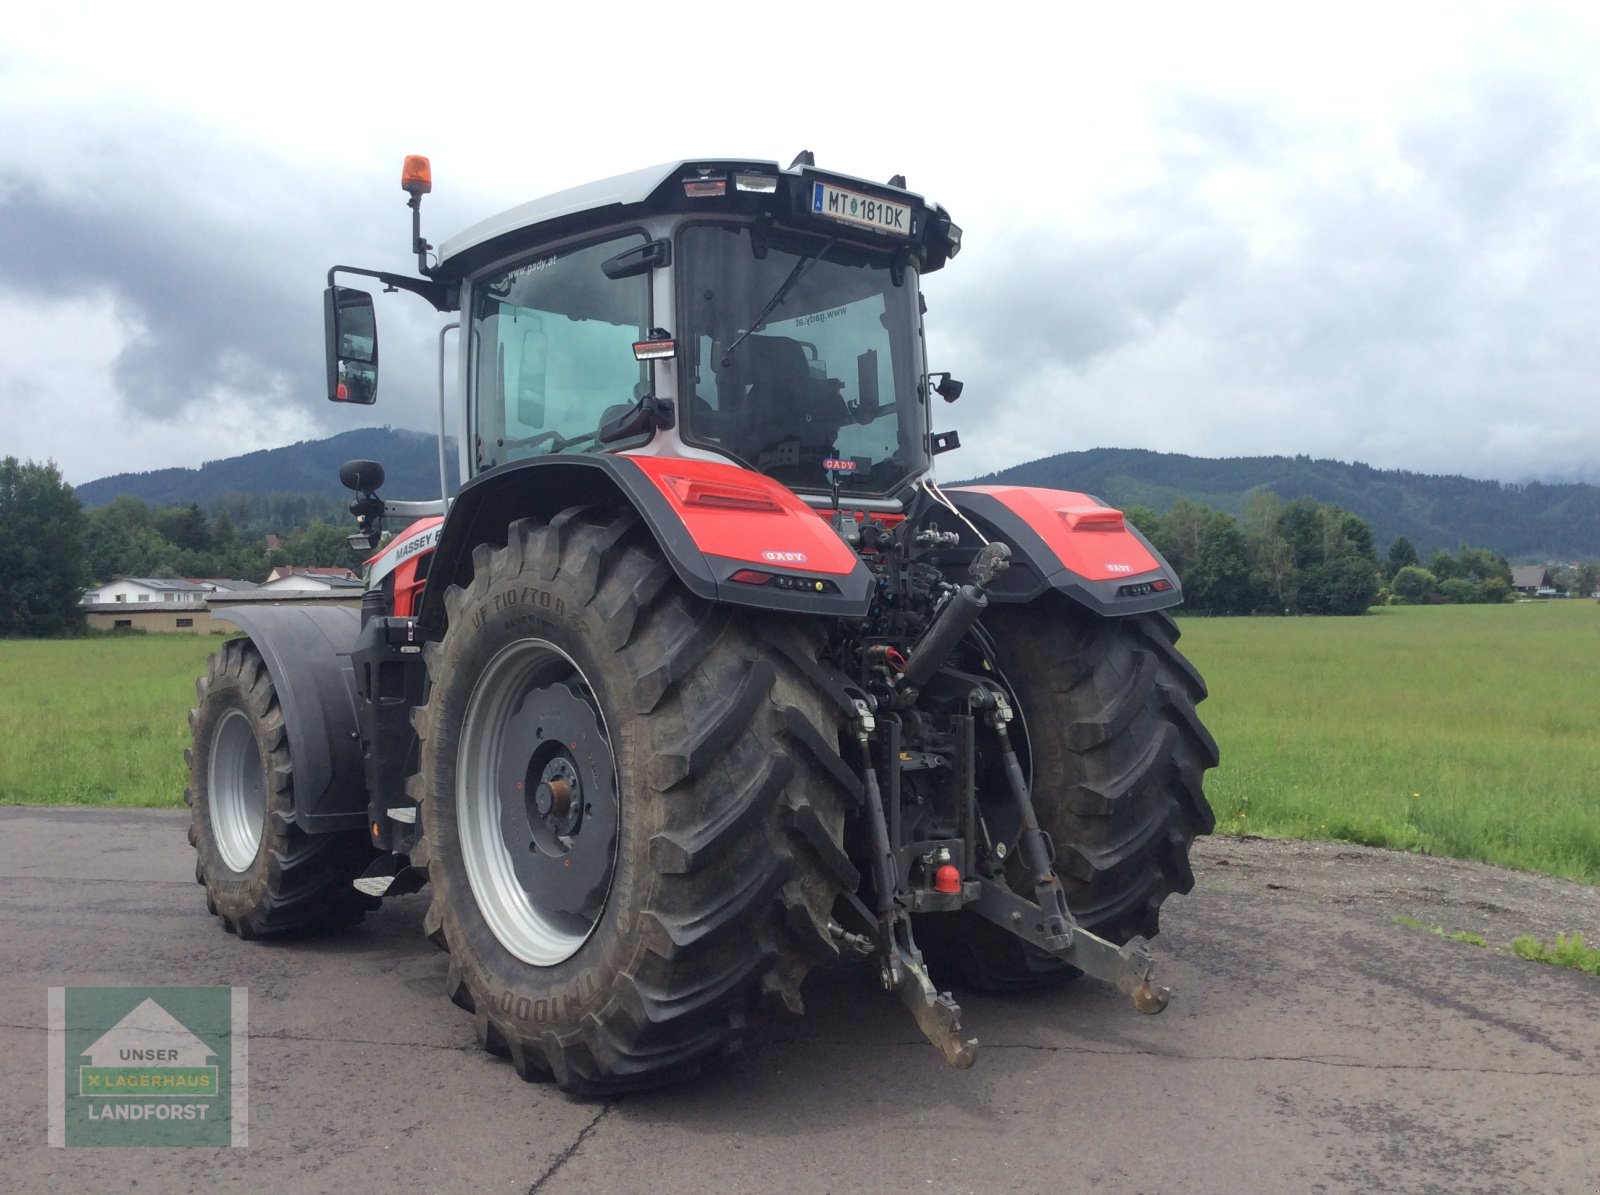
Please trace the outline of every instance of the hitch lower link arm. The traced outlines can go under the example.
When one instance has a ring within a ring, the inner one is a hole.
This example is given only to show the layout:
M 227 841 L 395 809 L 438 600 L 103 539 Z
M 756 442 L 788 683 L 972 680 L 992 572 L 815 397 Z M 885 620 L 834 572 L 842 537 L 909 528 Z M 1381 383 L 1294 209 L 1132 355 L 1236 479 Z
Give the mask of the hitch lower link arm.
M 1013 713 L 1004 692 L 984 685 L 973 689 L 968 701 L 973 711 L 980 712 L 999 740 L 1005 776 L 1021 826 L 1018 851 L 1032 883 L 1034 899 L 1032 903 L 1003 885 L 987 879 L 980 881 L 980 896 L 968 908 L 1050 954 L 1128 995 L 1140 1013 L 1155 1014 L 1167 1008 L 1171 990 L 1152 985 L 1153 961 L 1147 940 L 1137 935 L 1121 948 L 1076 924 L 1053 866 L 1054 847 L 1042 829 L 1008 731 Z
M 913 937 L 909 915 L 897 899 L 898 869 L 889 838 L 882 797 L 870 751 L 870 737 L 876 723 L 868 703 L 857 700 L 853 728 L 861 756 L 861 772 L 873 841 L 873 875 L 876 892 L 881 976 L 885 989 L 897 992 L 926 1038 L 939 1050 L 947 1063 L 960 1070 L 972 1067 L 979 1041 L 961 1036 L 960 1009 L 949 993 L 940 993 L 932 983 Z

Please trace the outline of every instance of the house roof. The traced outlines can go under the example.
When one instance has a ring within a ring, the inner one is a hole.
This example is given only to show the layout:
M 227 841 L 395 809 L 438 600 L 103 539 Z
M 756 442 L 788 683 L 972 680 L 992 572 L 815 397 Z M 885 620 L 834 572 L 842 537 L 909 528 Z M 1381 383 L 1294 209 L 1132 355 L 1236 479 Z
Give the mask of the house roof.
M 204 613 L 208 608 L 208 598 L 214 595 L 207 595 L 207 599 L 194 601 L 108 602 L 80 602 L 79 609 L 84 614 L 104 614 L 182 617 L 191 617 L 198 612 Z
M 278 566 L 272 571 L 279 576 L 297 575 L 335 578 L 358 579 L 350 569 L 344 567 L 330 566 L 290 566 Z
M 1512 567 L 1512 584 L 1514 588 L 1537 588 L 1547 584 L 1548 570 L 1544 565 L 1525 565 Z
M 123 577 L 91 587 L 100 588 L 121 581 L 142 586 L 157 592 L 205 592 L 206 586 L 181 578 L 153 578 Z
M 306 602 L 348 602 L 360 596 L 364 589 L 359 583 L 337 585 L 324 589 L 255 588 L 231 591 L 219 591 L 208 596 L 207 603 L 213 613 L 223 608 L 249 604 L 273 605 Z M 116 609 L 131 608 L 124 605 Z
M 255 588 L 257 583 L 241 579 L 207 578 L 189 578 L 208 589 L 225 590 L 239 590 Z

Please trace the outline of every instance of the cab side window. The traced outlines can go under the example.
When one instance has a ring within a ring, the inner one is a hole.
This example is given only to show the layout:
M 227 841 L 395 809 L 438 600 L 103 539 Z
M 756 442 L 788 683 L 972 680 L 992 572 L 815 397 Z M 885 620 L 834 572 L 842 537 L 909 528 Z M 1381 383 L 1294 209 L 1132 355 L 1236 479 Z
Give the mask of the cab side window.
M 646 242 L 640 233 L 588 245 L 541 253 L 477 282 L 472 293 L 472 384 L 476 467 L 479 472 L 514 459 L 555 452 L 593 451 L 599 447 L 593 437 L 601 425 L 634 403 L 648 383 L 648 364 L 635 361 L 631 344 L 646 337 L 649 329 L 649 276 L 615 279 L 606 278 L 601 264 L 616 253 Z

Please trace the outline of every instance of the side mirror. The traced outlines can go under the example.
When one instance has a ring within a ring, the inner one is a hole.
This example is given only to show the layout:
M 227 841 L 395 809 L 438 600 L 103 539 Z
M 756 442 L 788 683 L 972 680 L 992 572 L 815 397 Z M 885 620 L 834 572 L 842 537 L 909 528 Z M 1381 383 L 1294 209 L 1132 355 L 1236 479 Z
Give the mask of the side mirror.
M 368 405 L 375 403 L 378 375 L 378 349 L 373 301 L 370 294 L 351 288 L 332 286 L 325 289 L 325 344 L 328 396 L 331 401 Z

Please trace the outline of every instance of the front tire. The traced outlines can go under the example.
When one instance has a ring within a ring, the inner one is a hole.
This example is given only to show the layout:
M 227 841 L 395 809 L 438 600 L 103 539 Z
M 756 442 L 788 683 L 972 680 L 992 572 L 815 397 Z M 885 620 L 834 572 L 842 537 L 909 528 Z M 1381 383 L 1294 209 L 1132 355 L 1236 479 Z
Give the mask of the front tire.
M 1083 927 L 1118 944 L 1158 933 L 1160 907 L 1169 894 L 1190 892 L 1195 881 L 1187 858 L 1194 837 L 1211 831 L 1215 819 L 1202 791 L 1203 773 L 1218 763 L 1216 744 L 1195 713 L 1206 694 L 1205 682 L 1177 650 L 1178 627 L 1165 612 L 1105 619 L 1053 594 L 1033 604 L 995 607 L 984 619 L 1021 718 L 1036 813 L 1056 848 L 1055 868 L 1071 911 Z M 1055 986 L 1081 973 L 973 914 L 927 916 L 916 930 L 933 966 L 978 990 L 999 991 Z M 1011 886 L 1031 898 L 1025 877 L 1013 859 Z
M 684 591 L 633 514 L 595 515 L 573 509 L 546 523 L 529 519 L 511 524 L 506 547 L 476 549 L 472 583 L 447 593 L 448 629 L 426 652 L 431 681 L 429 704 L 417 714 L 422 764 L 414 783 L 423 836 L 412 859 L 427 866 L 434 896 L 425 922 L 431 938 L 451 953 L 447 984 L 452 1001 L 473 1013 L 480 1045 L 509 1059 L 525 1079 L 550 1078 L 570 1092 L 603 1095 L 675 1081 L 741 1049 L 753 1004 L 766 995 L 799 1012 L 799 985 L 810 966 L 837 961 L 827 919 L 838 892 L 858 879 L 840 845 L 849 775 L 837 761 L 834 725 L 823 698 L 771 643 L 815 654 L 800 625 L 699 601 Z
M 207 906 L 229 932 L 244 938 L 268 937 L 312 928 L 354 924 L 379 903 L 351 887 L 375 853 L 363 830 L 309 836 L 294 824 L 293 753 L 273 680 L 257 648 L 247 640 L 230 640 L 209 657 L 206 675 L 197 682 L 197 704 L 190 714 L 192 743 L 184 753 L 190 776 L 184 799 L 190 810 L 189 842 L 197 849 L 196 878 L 206 889 Z

